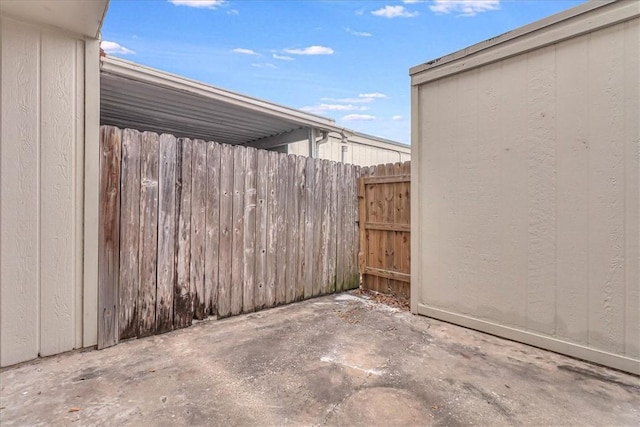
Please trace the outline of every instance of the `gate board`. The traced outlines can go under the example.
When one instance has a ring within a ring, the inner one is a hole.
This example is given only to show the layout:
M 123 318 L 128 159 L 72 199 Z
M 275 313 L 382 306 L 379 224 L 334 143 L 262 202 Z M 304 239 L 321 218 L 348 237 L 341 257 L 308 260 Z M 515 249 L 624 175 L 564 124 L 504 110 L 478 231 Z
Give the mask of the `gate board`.
M 363 287 L 370 290 L 410 298 L 410 162 L 401 163 L 378 165 L 364 168 L 358 181 L 358 188 L 360 227 L 360 245 L 359 264 Z
M 101 194 L 99 312 L 99 348 L 111 346 L 121 340 L 169 331 L 191 325 L 193 319 L 203 319 L 213 315 L 222 318 L 338 291 L 356 288 L 359 284 L 356 187 L 361 168 L 352 165 L 196 140 L 103 126 L 101 130 Z

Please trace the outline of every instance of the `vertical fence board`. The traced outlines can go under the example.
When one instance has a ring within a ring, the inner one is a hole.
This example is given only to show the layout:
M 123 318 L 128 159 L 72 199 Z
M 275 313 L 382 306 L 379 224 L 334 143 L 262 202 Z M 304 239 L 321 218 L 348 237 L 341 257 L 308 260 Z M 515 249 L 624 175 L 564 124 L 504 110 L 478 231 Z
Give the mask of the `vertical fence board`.
M 361 175 L 361 167 L 355 166 L 350 169 L 350 199 L 352 204 L 349 208 L 350 228 L 351 231 L 350 240 L 347 245 L 350 251 L 350 263 L 347 271 L 348 277 L 348 289 L 358 288 L 360 282 L 360 275 L 358 263 L 359 261 L 360 243 L 359 228 L 360 223 L 359 210 L 358 185 L 358 181 Z
M 348 198 L 345 191 L 348 184 L 346 181 L 345 164 L 341 162 L 337 164 L 337 184 L 340 197 L 336 198 L 337 207 L 336 224 L 336 268 L 336 291 L 341 291 L 344 287 L 346 262 L 345 245 L 347 220 L 346 215 L 347 211 L 346 206 L 349 202 Z
M 244 245 L 243 280 L 244 284 L 243 295 L 243 313 L 252 312 L 255 308 L 254 298 L 255 288 L 256 245 L 256 216 L 257 194 L 256 178 L 257 168 L 257 149 L 250 147 L 245 149 L 246 151 L 245 169 L 244 218 Z
M 324 188 L 324 162 L 320 160 L 315 160 L 313 200 L 313 209 L 315 222 L 313 228 L 313 252 L 314 256 L 313 273 L 313 287 L 312 292 L 314 296 L 320 295 L 323 291 L 323 248 L 322 250 L 323 236 L 322 229 L 324 214 L 323 210 Z
M 156 332 L 161 333 L 169 331 L 173 328 L 173 304 L 174 286 L 176 275 L 175 269 L 176 241 L 176 168 L 177 153 L 176 138 L 171 135 L 164 134 L 160 136 L 159 175 L 159 202 L 158 225 L 158 250 L 156 316 Z
M 137 336 L 142 337 L 150 335 L 155 332 L 156 309 L 157 259 L 158 202 L 158 177 L 159 135 L 149 132 L 143 132 L 140 153 L 141 186 L 140 191 L 140 226 L 139 249 L 139 274 L 140 272 L 137 308 Z
M 217 305 L 217 313 L 220 318 L 228 317 L 231 313 L 231 294 L 230 290 L 231 286 L 232 254 L 233 218 L 233 198 L 234 190 L 233 186 L 234 170 L 234 151 L 231 146 L 226 144 L 221 146 L 220 199 L 220 236 L 218 269 L 219 273 L 219 283 Z
M 139 284 L 139 250 L 140 216 L 140 133 L 134 130 L 124 129 L 122 139 L 122 150 L 120 196 L 120 233 L 119 296 L 119 336 L 121 340 L 135 337 L 137 333 L 137 314 L 136 310 Z
M 305 217 L 304 228 L 304 247 L 303 251 L 304 255 L 304 271 L 302 277 L 304 288 L 303 298 L 309 298 L 313 295 L 314 265 L 315 261 L 314 254 L 314 233 L 316 217 L 314 210 L 315 169 L 315 161 L 311 158 L 306 158 L 306 182 L 304 194 Z
M 111 127 L 104 127 L 101 129 L 100 148 L 101 157 L 100 168 L 99 253 L 98 280 L 99 287 L 98 296 L 98 349 L 104 348 L 117 344 L 119 340 L 118 314 L 119 250 L 120 191 L 121 139 L 122 135 L 119 129 Z
M 234 159 L 233 194 L 233 217 L 231 275 L 231 315 L 239 315 L 242 311 L 244 283 L 244 207 L 245 173 L 246 148 L 237 146 L 233 150 Z
M 206 142 L 199 140 L 192 140 L 192 183 L 191 188 L 192 192 L 191 199 L 191 252 L 189 269 L 191 288 L 191 298 L 193 306 L 194 317 L 199 320 L 203 319 L 205 315 L 204 311 L 205 307 L 204 284 L 205 252 L 206 217 L 206 195 L 207 172 L 206 157 L 207 147 Z
M 296 258 L 297 260 L 297 271 L 295 285 L 294 301 L 298 301 L 304 298 L 305 289 L 306 261 L 305 253 L 306 211 L 307 210 L 306 203 L 307 178 L 306 161 L 307 157 L 296 156 L 296 169 L 295 174 L 298 185 L 296 189 L 296 197 L 298 201 L 298 207 L 297 211 L 298 217 L 298 225 L 297 229 L 298 233 Z
M 288 179 L 287 173 L 288 167 L 288 157 L 285 153 L 278 155 L 277 188 L 277 213 L 276 217 L 277 239 L 277 259 L 276 263 L 277 267 L 276 274 L 276 305 L 284 304 L 286 300 L 286 275 L 288 259 L 287 234 L 287 196 L 288 189 L 287 185 Z
M 331 193 L 332 189 L 331 184 L 331 165 L 329 161 L 322 161 L 324 185 L 323 186 L 322 218 L 321 235 L 322 239 L 321 254 L 322 270 L 321 293 L 324 294 L 332 292 L 332 291 L 329 285 L 330 264 L 329 255 L 330 238 L 331 216 Z
M 177 230 L 178 234 L 177 241 L 176 273 L 177 277 L 174 295 L 174 328 L 181 328 L 191 325 L 193 314 L 193 310 L 191 298 L 190 276 L 191 234 L 191 194 L 192 172 L 192 141 L 180 137 L 178 141 L 178 153 L 176 189 L 177 213 Z
M 217 302 L 219 285 L 219 280 L 218 276 L 220 232 L 220 188 L 221 184 L 220 179 L 220 168 L 221 145 L 214 142 L 207 142 L 207 158 L 206 162 L 207 166 L 206 204 L 206 224 L 205 251 L 204 312 L 205 316 L 209 315 L 213 315 L 217 313 Z
M 337 162 L 330 162 L 330 180 L 331 186 L 330 197 L 331 197 L 329 214 L 330 218 L 330 225 L 327 231 L 329 241 L 327 258 L 328 256 L 328 275 L 330 292 L 336 292 L 336 243 L 337 229 L 337 200 L 338 196 L 337 175 Z
M 285 303 L 289 303 L 295 300 L 298 263 L 297 255 L 298 251 L 298 220 L 299 214 L 298 210 L 299 206 L 299 179 L 296 173 L 296 155 L 288 155 L 287 164 L 287 177 L 286 181 L 287 189 L 287 206 L 285 224 L 286 222 L 286 230 L 287 264 L 285 279 L 286 285 Z
M 257 310 L 263 309 L 265 305 L 267 289 L 267 230 L 269 226 L 268 219 L 269 179 L 269 152 L 260 149 L 257 154 L 256 189 L 256 214 L 255 273 L 254 302 L 254 308 Z
M 268 152 L 267 195 L 267 233 L 266 276 L 266 284 L 265 307 L 274 307 L 276 302 L 277 256 L 277 221 L 278 201 L 276 189 L 278 165 L 278 158 L 279 154 L 276 152 Z

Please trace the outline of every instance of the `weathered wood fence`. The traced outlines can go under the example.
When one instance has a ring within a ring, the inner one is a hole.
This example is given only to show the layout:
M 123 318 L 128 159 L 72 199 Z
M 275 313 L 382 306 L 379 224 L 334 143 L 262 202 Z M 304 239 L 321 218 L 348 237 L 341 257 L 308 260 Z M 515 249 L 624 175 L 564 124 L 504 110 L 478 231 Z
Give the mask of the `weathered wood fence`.
M 409 298 L 410 290 L 410 162 L 372 166 L 362 169 L 358 184 L 358 193 L 361 224 L 360 225 L 360 247 L 359 266 L 362 277 L 362 288 Z
M 194 320 L 210 316 L 227 317 L 355 287 L 359 284 L 358 264 L 357 183 L 361 168 L 352 165 L 202 141 L 103 126 L 101 130 L 101 192 L 98 348 L 112 346 L 122 339 L 146 336 L 188 326 Z

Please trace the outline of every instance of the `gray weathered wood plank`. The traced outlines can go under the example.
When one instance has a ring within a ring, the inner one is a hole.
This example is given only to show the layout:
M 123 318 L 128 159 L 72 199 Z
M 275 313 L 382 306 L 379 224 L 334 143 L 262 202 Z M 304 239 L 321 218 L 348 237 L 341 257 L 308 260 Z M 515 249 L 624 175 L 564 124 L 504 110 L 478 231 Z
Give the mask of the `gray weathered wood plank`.
M 160 137 L 159 176 L 159 193 L 158 234 L 158 252 L 156 314 L 156 333 L 163 333 L 173 329 L 173 314 L 174 288 L 176 276 L 175 266 L 176 248 L 176 174 L 177 148 L 176 137 L 163 133 Z
M 337 206 L 336 223 L 336 291 L 340 291 L 344 288 L 345 270 L 345 256 L 346 220 L 345 216 L 347 211 L 346 206 L 350 203 L 345 191 L 349 185 L 345 180 L 345 164 L 340 162 L 336 166 L 338 194 L 339 195 L 336 199 Z
M 120 198 L 120 255 L 119 278 L 119 336 L 121 340 L 135 337 L 137 333 L 137 320 L 136 311 L 139 283 L 139 247 L 140 213 L 140 155 L 141 135 L 137 130 L 125 129 L 122 134 L 122 148 Z
M 181 328 L 192 325 L 193 309 L 190 278 L 191 234 L 191 194 L 192 172 L 192 141 L 181 137 L 178 141 L 178 160 L 176 165 L 177 177 L 176 183 L 177 221 L 177 231 L 176 284 L 174 292 L 174 328 Z
M 219 318 L 231 316 L 232 250 L 233 222 L 233 198 L 234 190 L 233 186 L 234 178 L 234 151 L 232 146 L 226 144 L 221 146 L 220 199 L 220 238 L 218 264 L 218 275 L 219 279 L 217 305 L 217 313 Z
M 328 268 L 329 292 L 336 292 L 336 252 L 337 230 L 337 200 L 338 196 L 337 179 L 337 163 L 332 161 L 330 164 L 329 169 L 331 187 L 330 194 L 331 199 L 330 204 L 330 209 L 329 213 L 330 221 L 328 229 L 326 230 L 329 240 L 327 258 L 328 256 Z
M 288 303 L 295 301 L 296 291 L 297 271 L 299 266 L 298 259 L 298 244 L 299 190 L 299 181 L 296 173 L 297 171 L 296 162 L 297 160 L 295 155 L 289 154 L 287 161 L 287 206 L 285 222 L 286 226 L 287 265 L 286 274 L 286 291 L 285 302 Z
M 144 132 L 141 139 L 140 156 L 140 226 L 139 249 L 139 272 L 140 276 L 139 283 L 137 309 L 137 337 L 143 337 L 155 333 L 156 327 L 156 310 L 157 263 L 158 200 L 159 148 L 159 137 L 156 133 Z
M 266 239 L 266 245 L 267 249 L 266 258 L 266 290 L 264 304 L 265 307 L 271 307 L 275 306 L 276 300 L 276 288 L 277 266 L 276 262 L 277 254 L 277 214 L 279 208 L 276 187 L 277 182 L 278 160 L 279 153 L 275 152 L 268 152 L 267 194 L 266 207 L 267 213 L 266 228 L 267 232 Z
M 119 340 L 118 314 L 119 250 L 119 237 L 120 201 L 121 131 L 113 127 L 102 127 L 100 141 L 100 190 L 98 276 L 98 337 L 97 348 L 101 349 L 117 344 Z
M 207 142 L 207 173 L 206 210 L 205 263 L 204 300 L 205 305 L 204 312 L 205 316 L 217 314 L 217 304 L 219 280 L 219 267 L 220 221 L 220 189 L 221 185 L 220 178 L 221 165 L 220 161 L 221 151 L 221 145 L 214 142 Z
M 267 240 L 269 184 L 269 152 L 264 150 L 257 150 L 257 157 L 256 186 L 256 218 L 255 261 L 254 310 L 264 309 L 265 305 L 267 286 Z
M 251 146 L 246 149 L 245 169 L 244 218 L 244 249 L 243 276 L 244 280 L 243 299 L 243 312 L 246 313 L 254 311 L 254 306 L 256 253 L 256 216 L 257 194 L 256 180 L 257 168 L 257 150 Z
M 294 301 L 304 300 L 306 271 L 305 243 L 306 221 L 306 196 L 307 186 L 306 157 L 296 156 L 296 164 L 295 179 L 298 184 L 296 197 L 298 201 L 298 225 L 297 229 L 298 233 L 297 245 L 297 258 L 296 262 L 297 266 L 297 271 L 295 283 L 295 288 Z
M 205 297 L 204 287 L 205 265 L 206 210 L 207 186 L 207 166 L 206 162 L 207 144 L 204 140 L 192 140 L 192 169 L 191 202 L 191 226 L 190 233 L 191 245 L 190 268 L 190 280 L 194 317 L 199 320 L 205 319 Z
M 314 210 L 315 169 L 317 160 L 309 157 L 305 158 L 306 166 L 306 182 L 304 194 L 305 219 L 304 224 L 304 239 L 303 248 L 301 251 L 304 255 L 304 268 L 302 276 L 303 286 L 303 297 L 307 299 L 313 296 L 313 280 L 314 264 L 315 260 L 314 255 L 314 232 L 316 216 Z
M 322 229 L 324 214 L 323 210 L 324 192 L 324 161 L 318 159 L 315 162 L 313 200 L 314 223 L 313 240 L 313 251 L 314 255 L 313 274 L 313 296 L 320 295 L 323 291 L 323 282 L 324 278 L 323 271 L 323 236 Z
M 330 270 L 329 249 L 331 242 L 330 237 L 331 217 L 331 193 L 332 189 L 331 184 L 331 163 L 328 161 L 323 161 L 323 177 L 324 181 L 323 190 L 322 219 L 322 247 L 321 251 L 322 273 L 322 281 L 321 294 L 326 294 L 332 292 L 330 284 Z
M 287 214 L 288 188 L 287 184 L 288 180 L 288 155 L 284 154 L 278 154 L 277 185 L 276 189 L 277 201 L 276 227 L 277 231 L 276 290 L 276 305 L 284 304 L 286 300 L 287 277 L 286 276 L 288 259 L 287 234 L 287 225 L 286 218 Z
M 234 154 L 233 213 L 232 251 L 231 297 L 231 315 L 237 315 L 242 313 L 243 303 L 244 277 L 244 204 L 246 148 L 239 146 L 233 148 Z

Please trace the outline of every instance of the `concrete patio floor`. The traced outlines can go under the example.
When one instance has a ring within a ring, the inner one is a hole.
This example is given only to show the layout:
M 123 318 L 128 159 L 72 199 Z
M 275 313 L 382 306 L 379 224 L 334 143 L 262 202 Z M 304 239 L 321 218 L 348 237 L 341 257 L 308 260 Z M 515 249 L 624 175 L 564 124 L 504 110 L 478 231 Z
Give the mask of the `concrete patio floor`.
M 187 329 L 148 338 L 130 341 L 102 351 L 73 352 L 5 369 L 0 374 L 0 425 L 112 425 L 116 426 L 225 425 L 361 425 L 365 426 L 420 425 L 599 425 L 640 425 L 640 378 L 394 309 L 348 293 L 320 298 L 261 312 L 217 321 L 206 321 Z

